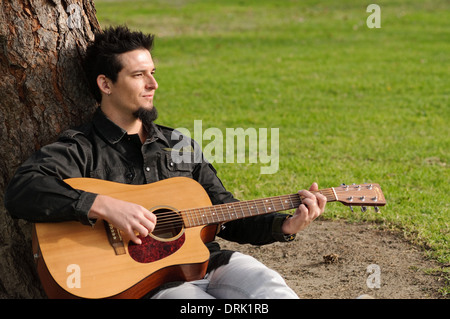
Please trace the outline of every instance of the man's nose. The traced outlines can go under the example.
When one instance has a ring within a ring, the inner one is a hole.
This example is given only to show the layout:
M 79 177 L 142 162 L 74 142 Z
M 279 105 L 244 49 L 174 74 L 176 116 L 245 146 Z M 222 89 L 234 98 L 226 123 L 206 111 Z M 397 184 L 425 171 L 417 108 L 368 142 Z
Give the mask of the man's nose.
M 148 89 L 152 89 L 156 90 L 158 88 L 158 84 L 154 76 L 152 75 L 150 75 L 146 84 L 146 86 Z

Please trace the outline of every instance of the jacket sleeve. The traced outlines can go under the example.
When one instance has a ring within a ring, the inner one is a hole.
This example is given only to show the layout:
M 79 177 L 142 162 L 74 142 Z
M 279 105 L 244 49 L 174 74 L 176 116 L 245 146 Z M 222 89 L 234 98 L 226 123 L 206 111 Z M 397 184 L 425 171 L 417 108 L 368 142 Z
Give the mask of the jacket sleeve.
M 67 178 L 85 176 L 89 160 L 89 155 L 79 142 L 74 139 L 64 137 L 52 144 L 45 146 L 35 153 L 19 167 L 6 189 L 4 202 L 6 208 L 13 218 L 18 218 L 34 222 L 79 221 L 84 224 L 92 224 L 87 215 L 95 199 L 96 194 L 73 189 L 62 180 Z
M 218 236 L 224 239 L 237 242 L 243 244 L 263 245 L 275 242 L 287 242 L 294 239 L 296 235 L 284 235 L 281 230 L 281 226 L 285 219 L 291 215 L 279 213 L 270 213 L 268 214 L 227 222 L 223 225 L 221 230 L 218 234 Z

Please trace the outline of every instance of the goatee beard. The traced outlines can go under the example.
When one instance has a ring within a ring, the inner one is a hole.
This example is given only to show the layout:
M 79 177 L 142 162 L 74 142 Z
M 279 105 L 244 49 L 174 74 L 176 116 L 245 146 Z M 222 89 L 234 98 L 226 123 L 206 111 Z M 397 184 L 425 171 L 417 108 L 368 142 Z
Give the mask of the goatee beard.
M 144 128 L 147 132 L 147 133 L 150 137 L 153 133 L 153 127 L 152 123 L 157 119 L 158 115 L 157 109 L 154 106 L 150 109 L 149 109 L 141 107 L 136 111 L 132 114 L 137 118 L 140 119 L 142 123 Z

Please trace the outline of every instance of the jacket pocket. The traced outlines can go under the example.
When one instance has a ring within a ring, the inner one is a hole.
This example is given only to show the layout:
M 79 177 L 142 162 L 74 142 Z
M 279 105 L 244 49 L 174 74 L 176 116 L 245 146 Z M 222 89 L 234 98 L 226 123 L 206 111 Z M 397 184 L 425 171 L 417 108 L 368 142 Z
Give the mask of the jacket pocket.
M 168 177 L 170 177 L 183 176 L 193 178 L 194 163 L 190 163 L 182 162 L 178 163 L 173 160 L 170 153 L 166 153 L 164 157 L 165 157 L 164 161 L 164 165 L 167 172 Z

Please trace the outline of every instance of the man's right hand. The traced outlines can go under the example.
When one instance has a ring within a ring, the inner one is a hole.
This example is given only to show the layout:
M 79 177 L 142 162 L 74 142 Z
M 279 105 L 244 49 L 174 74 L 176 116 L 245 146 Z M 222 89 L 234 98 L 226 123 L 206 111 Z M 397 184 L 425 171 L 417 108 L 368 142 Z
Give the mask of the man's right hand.
M 88 217 L 91 219 L 101 219 L 105 220 L 129 236 L 130 240 L 137 244 L 141 244 L 143 242 L 137 237 L 136 233 L 144 237 L 154 230 L 156 223 L 156 215 L 139 205 L 114 198 L 104 195 L 98 195 L 95 200 L 89 212 Z

